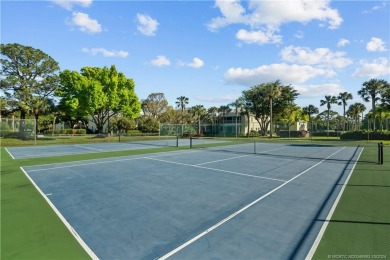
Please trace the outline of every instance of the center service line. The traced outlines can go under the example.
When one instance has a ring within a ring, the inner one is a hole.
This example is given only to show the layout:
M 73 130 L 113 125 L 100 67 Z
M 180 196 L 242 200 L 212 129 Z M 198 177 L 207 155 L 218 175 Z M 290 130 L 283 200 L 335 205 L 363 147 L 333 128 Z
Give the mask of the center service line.
M 160 257 L 159 260 L 164 260 L 170 257 L 186 247 L 199 239 L 215 229 L 223 224 L 241 213 L 254 205 L 265 198 L 294 180 L 309 171 L 322 163 L 334 155 L 338 153 L 342 150 L 346 148 L 345 146 L 327 157 L 321 161 L 310 167 L 289 180 L 274 189 L 242 208 L 216 224 L 212 226 L 196 236 L 175 249 Z
M 283 180 L 272 178 L 264 177 L 253 175 L 241 173 L 230 171 L 219 169 L 212 168 L 195 165 L 188 164 L 175 162 L 164 160 L 154 158 L 150 157 L 144 157 L 144 159 L 148 159 L 162 162 L 180 165 L 198 168 L 222 172 L 237 175 L 249 177 L 261 179 L 265 179 L 275 181 L 281 182 L 285 182 L 287 181 Z

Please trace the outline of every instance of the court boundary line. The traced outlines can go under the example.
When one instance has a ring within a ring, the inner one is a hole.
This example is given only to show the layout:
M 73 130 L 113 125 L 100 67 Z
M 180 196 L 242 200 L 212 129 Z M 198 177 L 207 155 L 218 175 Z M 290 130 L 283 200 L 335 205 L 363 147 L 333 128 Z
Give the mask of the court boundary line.
M 253 175 L 242 173 L 230 171 L 219 169 L 212 168 L 189 164 L 182 163 L 169 161 L 165 160 L 158 159 L 150 157 L 143 157 L 146 159 L 173 164 L 179 165 L 192 167 L 197 168 L 210 170 L 215 171 L 223 172 L 235 175 L 237 175 L 254 178 L 271 180 L 274 181 L 282 182 L 286 182 L 286 180 L 271 178 L 261 176 Z
M 5 149 L 12 159 L 15 160 L 15 159 L 11 153 L 9 152 L 7 148 L 5 148 Z
M 346 148 L 347 147 L 342 147 L 342 148 L 338 150 L 319 162 L 313 165 L 287 181 L 265 194 L 260 197 L 232 214 L 225 218 L 219 222 L 208 228 L 193 238 L 184 243 L 178 247 L 172 250 L 166 254 L 158 258 L 159 259 L 164 260 L 172 256 L 186 247 L 196 241 L 210 232 L 214 230 L 228 221 L 232 219 L 244 211 L 256 204 L 262 200 L 291 182 L 322 163 L 334 155 Z
M 82 247 L 93 260 L 97 260 L 99 259 L 97 256 L 76 231 L 50 200 L 46 195 L 39 187 L 35 182 L 21 166 L 20 168 L 28 179 L 33 184 L 36 189 L 46 201 L 59 218 L 70 232 L 72 235 L 76 240 Z
M 37 167 L 55 165 L 66 164 L 70 164 L 72 165 L 66 165 L 55 167 L 36 169 L 32 169 L 27 171 L 32 172 L 50 170 L 56 169 L 67 168 L 75 167 L 92 165 L 96 164 L 109 163 L 125 161 L 140 159 L 145 159 L 145 157 L 141 155 L 126 155 L 128 156 L 110 157 L 113 158 L 119 158 L 115 160 L 90 159 L 78 161 L 73 161 L 60 163 L 46 164 L 27 166 L 25 167 Z M 187 150 L 189 151 L 178 151 L 170 152 L 150 153 L 155 156 L 153 157 L 158 157 L 170 155 L 178 153 L 186 153 L 195 152 L 193 151 Z M 96 162 L 83 163 L 77 164 L 73 164 L 71 163 L 80 162 L 87 162 L 90 161 L 98 161 Z
M 355 168 L 357 164 L 364 149 L 364 147 L 362 147 L 362 149 L 359 154 L 350 171 L 347 178 L 342 186 L 342 187 L 327 216 L 316 238 L 305 259 L 312 259 L 320 243 L 329 223 L 336 209 L 344 191 Z

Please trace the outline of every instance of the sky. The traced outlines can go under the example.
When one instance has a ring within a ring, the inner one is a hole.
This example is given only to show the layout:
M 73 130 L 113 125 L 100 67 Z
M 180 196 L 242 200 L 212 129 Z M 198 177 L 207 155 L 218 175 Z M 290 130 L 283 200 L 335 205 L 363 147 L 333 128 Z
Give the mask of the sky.
M 170 105 L 174 106 L 178 96 L 189 97 L 189 106 L 202 105 L 206 107 L 226 105 L 233 102 L 246 90 L 261 83 L 281 80 L 282 84 L 293 86 L 300 94 L 295 103 L 302 107 L 312 104 L 324 111 L 326 107 L 320 107 L 320 101 L 326 95 L 337 95 L 341 92 L 350 92 L 355 98 L 347 103 L 364 102 L 357 94 L 363 83 L 372 78 L 386 79 L 390 83 L 390 1 L 362 1 L 296 0 L 265 0 L 167 1 L 110 1 L 88 0 L 60 1 L 3 1 L 1 3 L 1 44 L 17 43 L 42 50 L 58 62 L 61 69 L 80 71 L 82 67 L 101 67 L 115 65 L 118 70 L 135 81 L 135 91 L 140 100 L 146 99 L 149 94 L 159 92 L 164 93 Z M 343 107 L 333 105 L 332 109 L 341 112 Z

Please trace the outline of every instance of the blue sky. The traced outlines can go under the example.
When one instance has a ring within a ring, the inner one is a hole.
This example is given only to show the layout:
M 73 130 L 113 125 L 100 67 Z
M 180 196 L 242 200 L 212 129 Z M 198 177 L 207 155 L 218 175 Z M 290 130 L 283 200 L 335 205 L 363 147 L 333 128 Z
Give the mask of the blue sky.
M 179 96 L 189 97 L 189 106 L 201 104 L 207 107 L 225 105 L 234 101 L 243 91 L 257 84 L 280 79 L 285 86 L 290 84 L 301 93 L 296 102 L 300 106 L 312 104 L 325 111 L 319 104 L 325 95 L 334 95 L 346 91 L 355 95 L 351 103 L 363 101 L 356 95 L 363 82 L 373 78 L 381 78 L 390 82 L 389 48 L 390 40 L 390 1 L 354 1 L 300 0 L 248 1 L 228 0 L 206 1 L 118 1 L 76 0 L 72 1 L 1 1 L 1 43 L 18 43 L 40 49 L 51 56 L 59 63 L 61 70 L 69 69 L 78 71 L 85 66 L 115 66 L 128 77 L 135 80 L 137 97 L 144 99 L 152 92 L 163 92 L 172 106 Z M 341 112 L 341 107 L 334 106 L 334 110 Z

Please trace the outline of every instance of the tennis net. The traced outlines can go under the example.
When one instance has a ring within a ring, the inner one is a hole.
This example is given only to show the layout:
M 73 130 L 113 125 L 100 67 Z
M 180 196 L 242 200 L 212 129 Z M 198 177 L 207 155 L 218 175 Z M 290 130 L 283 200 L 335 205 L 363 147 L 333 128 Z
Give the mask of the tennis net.
M 158 146 L 174 147 L 178 147 L 178 143 L 179 143 L 178 137 L 174 136 L 138 136 L 126 135 L 123 135 L 119 136 L 119 142 L 126 143 L 141 145 Z

